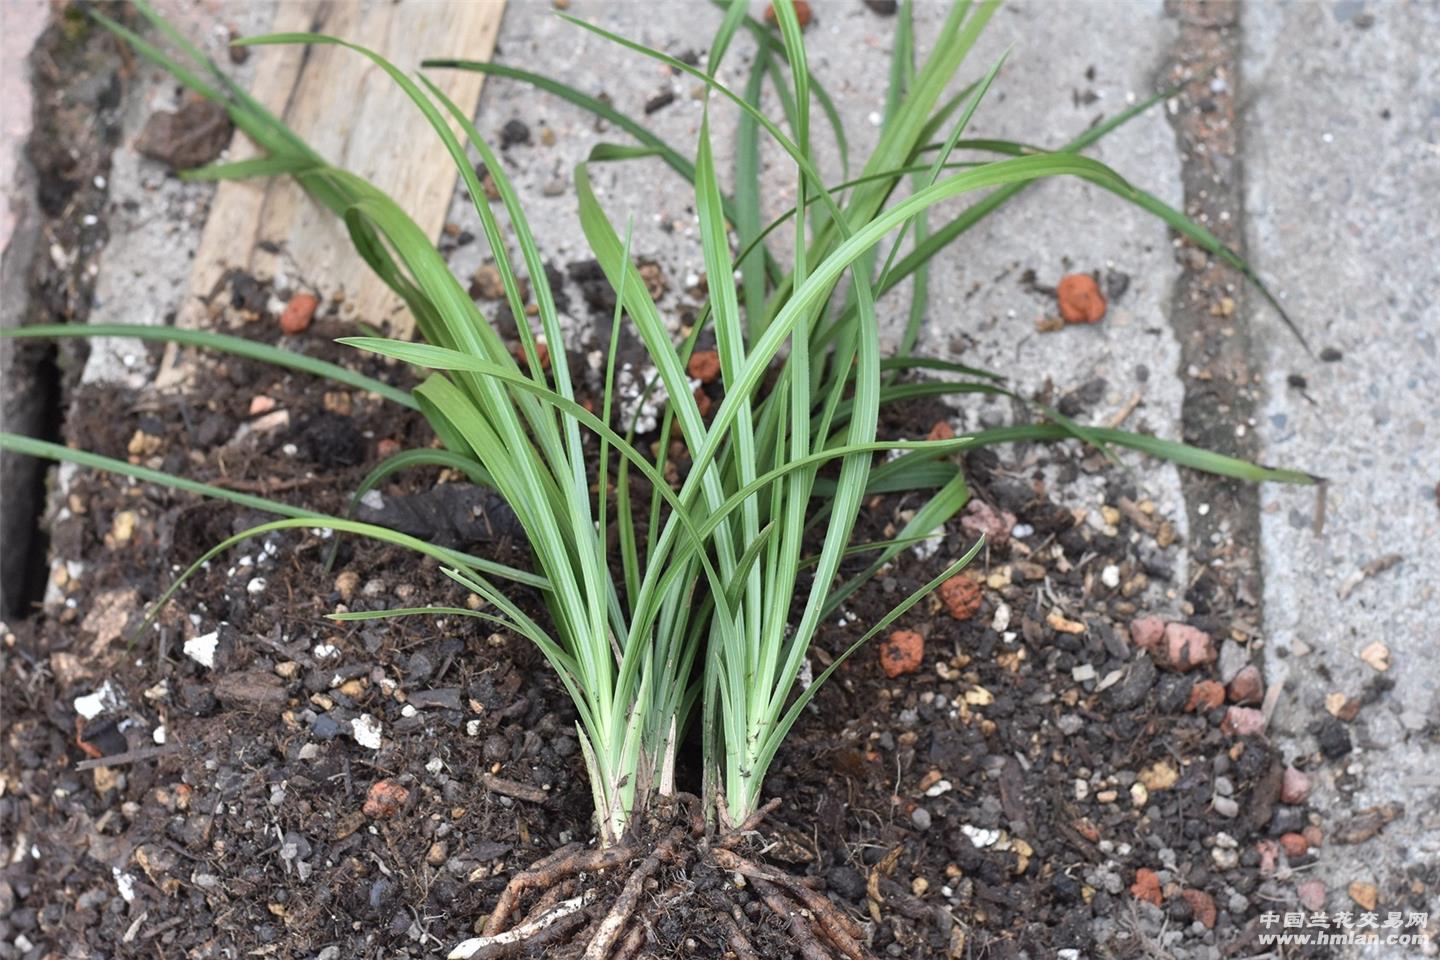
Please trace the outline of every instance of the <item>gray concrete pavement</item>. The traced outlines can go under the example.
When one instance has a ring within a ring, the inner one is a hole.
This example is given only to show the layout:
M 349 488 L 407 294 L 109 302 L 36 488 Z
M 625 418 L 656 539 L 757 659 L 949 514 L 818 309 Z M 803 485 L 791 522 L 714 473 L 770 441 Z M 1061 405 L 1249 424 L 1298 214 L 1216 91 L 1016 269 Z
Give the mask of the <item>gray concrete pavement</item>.
M 1405 909 L 1407 881 L 1427 874 L 1429 894 L 1409 896 L 1440 916 L 1435 872 L 1440 856 L 1440 446 L 1440 260 L 1435 223 L 1440 211 L 1440 4 L 1254 3 L 1245 7 L 1245 157 L 1252 254 L 1317 344 L 1342 354 L 1334 363 L 1311 359 L 1283 334 L 1266 337 L 1266 402 L 1259 431 L 1269 460 L 1309 465 L 1331 478 L 1323 531 L 1313 531 L 1313 493 L 1271 486 L 1262 491 L 1265 628 L 1271 643 L 1270 676 L 1287 684 L 1275 724 L 1300 753 L 1316 750 L 1315 726 L 1327 720 L 1326 695 L 1378 693 L 1349 727 L 1357 748 L 1345 761 L 1321 766 L 1319 804 L 1333 824 L 1359 808 L 1402 802 L 1406 813 L 1373 842 L 1323 847 L 1316 875 L 1328 883 L 1330 909 L 1354 908 L 1345 892 L 1351 882 L 1378 884 L 1382 909 Z M 1378 642 L 1388 646 L 1390 667 L 1382 675 L 1359 659 L 1364 648 Z M 1397 565 L 1355 585 L 1362 569 L 1391 554 L 1400 557 Z M 1370 956 L 1415 956 L 1413 948 L 1392 948 Z M 1286 384 L 1292 373 L 1306 378 L 1304 392 Z
M 1143 403 L 1127 425 L 1177 437 L 1183 384 L 1170 374 L 1179 366 L 1179 348 L 1164 315 L 1178 270 L 1164 225 L 1089 184 L 1071 180 L 1041 183 L 960 240 L 931 275 L 929 322 L 920 345 L 923 352 L 1001 371 L 1027 396 L 1052 381 L 1057 396 L 1099 377 L 1109 384 L 1093 416 L 1106 421 L 1137 392 Z M 1002 6 L 971 57 L 966 74 L 980 76 L 1009 47 L 1008 62 L 975 117 L 972 134 L 1056 145 L 1150 92 L 1175 32 L 1159 2 L 1074 4 L 1066 18 L 1055 18 L 1046 3 Z M 692 151 L 702 112 L 694 81 L 555 18 L 549 3 L 521 0 L 508 7 L 500 40 L 500 58 L 512 64 L 565 63 L 564 79 L 581 90 L 605 90 L 617 108 L 643 120 L 681 151 Z M 515 147 L 505 156 L 544 254 L 561 264 L 589 256 L 579 225 L 570 173 L 597 140 L 625 140 L 623 133 L 597 129 L 593 118 L 562 100 L 513 81 L 491 77 L 482 95 L 479 129 L 496 140 L 504 123 L 517 118 L 556 134 L 553 146 Z M 824 6 L 806 34 L 809 62 L 845 119 L 854 165 L 859 167 L 878 135 L 894 22 L 858 4 Z M 614 223 L 635 217 L 634 250 L 661 263 L 672 285 L 663 310 L 695 304 L 679 292 L 703 270 L 690 187 L 660 162 L 598 166 L 591 175 Z M 673 55 L 701 49 L 719 14 L 686 2 L 599 4 L 576 0 L 568 12 Z M 1106 138 L 1094 155 L 1172 204 L 1181 202 L 1176 141 L 1158 108 Z M 1053 285 L 1066 272 L 1116 269 L 1132 281 L 1102 325 L 1041 335 L 1034 324 L 1054 303 L 1025 289 L 1020 276 L 1033 267 L 1038 283 Z M 761 142 L 766 214 L 777 217 L 794 202 L 794 167 L 778 147 Z M 1176 472 L 1166 464 L 1139 477 L 1143 492 L 1186 529 Z M 1099 36 L 1122 18 L 1131 37 L 1097 59 L 1093 50 L 1069 41 L 1076 32 Z M 967 404 L 969 420 L 957 410 L 956 426 L 974 429 L 1011 420 L 1011 410 Z M 721 104 L 712 120 L 717 156 L 729 157 L 737 111 Z M 897 338 L 908 306 L 908 289 L 882 303 L 883 337 Z M 946 8 L 942 3 L 916 7 L 922 56 Z M 728 59 L 721 78 L 733 89 L 743 90 L 749 57 L 743 42 Z M 1085 477 L 1062 494 L 1079 506 L 1097 506 L 1102 491 Z M 479 243 L 456 252 L 451 265 L 463 276 L 489 256 Z M 478 219 L 467 201 L 457 198 L 450 219 L 478 235 Z M 675 94 L 674 102 L 646 118 L 644 104 L 663 91 Z M 816 116 L 814 141 L 830 154 L 829 127 Z M 941 223 L 965 204 L 956 200 L 937 208 L 933 222 Z M 842 176 L 832 155 L 821 170 L 838 181 Z M 588 323 L 582 307 L 571 319 L 582 336 Z M 781 107 L 768 94 L 763 108 L 777 116 Z

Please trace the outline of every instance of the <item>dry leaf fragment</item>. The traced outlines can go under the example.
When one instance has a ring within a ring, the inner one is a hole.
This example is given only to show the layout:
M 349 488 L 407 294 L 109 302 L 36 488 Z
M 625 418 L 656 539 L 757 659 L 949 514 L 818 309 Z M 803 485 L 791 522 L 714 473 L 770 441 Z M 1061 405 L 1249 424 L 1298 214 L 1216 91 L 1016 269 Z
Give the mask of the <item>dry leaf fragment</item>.
M 1053 629 L 1059 632 L 1074 634 L 1084 633 L 1086 628 L 1084 623 L 1067 619 L 1058 611 L 1051 611 L 1046 620 L 1047 624 Z
M 1371 561 L 1359 570 L 1347 577 L 1339 588 L 1338 595 L 1341 600 L 1345 600 L 1364 581 L 1395 566 L 1401 562 L 1403 558 L 1398 552 L 1381 556 Z

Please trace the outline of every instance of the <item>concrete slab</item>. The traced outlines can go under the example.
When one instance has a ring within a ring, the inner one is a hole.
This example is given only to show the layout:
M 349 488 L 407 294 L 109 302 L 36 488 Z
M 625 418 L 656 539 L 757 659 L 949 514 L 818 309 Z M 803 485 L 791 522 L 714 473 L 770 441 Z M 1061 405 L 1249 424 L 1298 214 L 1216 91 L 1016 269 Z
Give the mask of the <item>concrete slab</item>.
M 1323 531 L 1313 531 L 1314 493 L 1272 486 L 1263 489 L 1264 604 L 1272 680 L 1287 682 L 1276 725 L 1301 753 L 1313 751 L 1326 695 L 1372 696 L 1349 729 L 1358 749 L 1343 760 L 1321 766 L 1319 802 L 1331 826 L 1357 809 L 1390 802 L 1405 803 L 1406 815 L 1366 844 L 1324 847 L 1315 875 L 1330 885 L 1329 909 L 1357 909 L 1344 891 L 1355 880 L 1380 885 L 1381 910 L 1429 910 L 1433 932 L 1440 907 L 1435 866 L 1440 860 L 1440 668 L 1435 653 L 1440 634 L 1440 330 L 1440 265 L 1433 228 L 1440 211 L 1440 8 L 1433 4 L 1375 4 L 1253 3 L 1245 6 L 1245 81 L 1250 103 L 1244 139 L 1252 252 L 1318 346 L 1340 352 L 1334 363 L 1311 359 L 1283 334 L 1268 338 L 1264 414 L 1258 427 L 1269 461 L 1312 465 L 1331 479 Z M 1375 641 L 1389 646 L 1391 668 L 1381 675 L 1358 658 Z M 1394 553 L 1399 564 L 1356 585 L 1353 578 L 1368 565 Z M 1414 957 L 1415 947 L 1388 947 L 1364 956 Z M 1406 890 L 1420 876 L 1428 876 L 1426 893 Z M 1306 378 L 1303 391 L 1287 383 L 1292 374 Z
M 1182 386 L 1171 376 L 1180 355 L 1163 317 L 1176 269 L 1165 228 L 1098 189 L 1073 181 L 1042 184 L 960 242 L 932 276 L 931 310 L 921 349 L 1005 372 L 1021 392 L 1032 392 L 1051 379 L 1057 395 L 1099 376 L 1110 384 L 1094 415 L 1103 420 L 1138 392 L 1144 403 L 1129 424 L 1175 437 Z M 977 77 L 1010 45 L 1010 60 L 975 119 L 974 133 L 1052 145 L 1147 94 L 1174 32 L 1158 0 L 1149 0 L 1138 17 L 1133 4 L 1082 4 L 1064 21 L 1048 16 L 1042 3 L 1003 6 L 972 58 L 965 75 Z M 129 147 L 149 111 L 167 105 L 174 88 L 147 70 L 138 94 L 127 99 L 124 144 L 115 151 L 109 245 L 98 282 L 92 322 L 161 322 L 177 308 L 189 263 L 176 252 L 193 249 L 210 187 L 180 183 Z M 566 81 L 587 92 L 607 94 L 619 108 L 647 122 L 684 152 L 692 151 L 701 112 L 693 81 L 560 20 L 548 3 L 520 0 L 506 12 L 498 58 L 516 65 L 565 64 Z M 559 265 L 589 256 L 578 223 L 571 172 L 597 141 L 627 141 L 622 131 L 598 129 L 593 118 L 559 99 L 495 77 L 483 94 L 477 123 L 494 144 L 510 119 L 525 120 L 534 137 L 504 153 L 545 256 Z M 592 174 L 615 222 L 635 216 L 635 250 L 662 263 L 672 292 L 663 306 L 678 324 L 681 310 L 696 303 L 683 289 L 703 271 L 689 186 L 658 162 L 599 165 Z M 858 5 L 824 9 L 807 33 L 812 68 L 834 97 L 846 124 L 857 166 L 876 139 L 894 21 Z M 568 12 L 676 55 L 696 50 L 719 19 L 715 10 L 675 0 L 643 6 L 576 1 Z M 1133 280 L 1100 326 L 1038 335 L 1033 324 L 1054 304 L 1020 284 L 1021 273 L 1033 269 L 1038 283 L 1053 284 L 1065 271 L 1118 270 Z M 1171 203 L 1180 202 L 1174 139 L 1158 109 L 1116 132 L 1094 154 Z M 85 378 L 147 380 L 138 344 L 112 344 L 93 352 Z M 763 158 L 769 216 L 783 213 L 793 199 L 794 170 L 778 148 L 766 147 Z M 1068 40 L 1075 30 L 1101 32 L 1124 10 L 1134 36 L 1102 62 Z M 213 53 L 219 53 L 225 33 L 212 14 L 178 5 L 166 13 Z M 490 254 L 482 239 L 451 254 L 454 272 L 467 278 Z M 722 105 L 714 116 L 717 155 L 727 157 L 738 111 Z M 730 55 L 723 79 L 742 89 L 749 56 L 746 40 Z M 1176 505 L 1174 471 L 1159 471 L 1152 492 L 1168 514 Z M 448 218 L 460 228 L 482 236 L 469 201 L 458 195 Z M 263 32 L 273 7 L 259 3 L 245 7 L 241 33 Z M 883 305 L 889 338 L 896 336 L 909 292 L 901 292 Z M 921 5 L 916 33 L 930 36 L 943 14 L 942 5 Z M 674 95 L 674 102 L 646 117 L 645 105 L 662 92 Z M 817 116 L 815 141 L 829 147 L 829 130 Z M 578 338 L 589 326 L 582 309 L 571 317 Z M 841 167 L 831 155 L 821 167 L 838 181 Z M 953 202 L 937 210 L 936 221 L 961 209 Z M 1010 415 L 997 407 L 983 422 L 998 423 Z M 780 105 L 767 93 L 765 109 L 778 114 Z
M 89 322 L 155 325 L 172 322 L 187 286 L 193 256 L 215 184 L 179 181 L 163 164 L 137 154 L 133 143 L 153 111 L 178 109 L 183 90 L 161 71 L 146 64 L 138 73 L 136 88 L 122 103 L 122 142 L 112 153 L 107 221 L 111 236 L 100 265 Z M 228 65 L 227 48 L 231 27 L 241 35 L 264 33 L 274 15 L 274 0 L 225 7 L 221 12 L 171 0 L 155 6 L 208 56 Z M 135 340 L 95 340 L 83 374 L 84 382 L 125 382 L 135 386 L 150 382 L 153 373 L 144 346 Z M 239 82 L 249 83 L 249 71 L 243 66 L 230 66 Z
M 1087 183 L 1058 181 L 1039 185 L 962 240 L 932 270 L 929 318 L 920 351 L 1001 371 L 1021 393 L 1031 394 L 1052 380 L 1056 396 L 1098 377 L 1109 384 L 1092 417 L 1105 421 L 1137 392 L 1144 403 L 1126 426 L 1177 437 L 1183 386 L 1173 375 L 1180 352 L 1164 315 L 1177 270 L 1168 233 L 1160 223 Z M 1003 5 L 962 73 L 978 80 L 1008 46 L 1009 59 L 974 121 L 973 134 L 1055 145 L 1149 93 L 1175 33 L 1157 0 L 1144 3 L 1076 4 L 1060 19 L 1042 2 Z M 564 80 L 589 94 L 606 93 L 617 108 L 646 122 L 680 151 L 692 154 L 702 112 L 693 81 L 554 17 L 549 4 L 522 0 L 508 8 L 497 55 L 501 62 L 543 71 L 562 63 Z M 592 116 L 549 94 L 497 76 L 485 85 L 478 128 L 495 143 L 504 124 L 518 118 L 530 125 L 535 142 L 503 153 L 543 252 L 558 265 L 590 256 L 579 227 L 571 172 L 597 141 L 629 142 L 624 132 L 598 129 Z M 680 311 L 697 303 L 682 292 L 703 270 L 690 187 L 660 162 L 600 165 L 591 172 L 614 223 L 635 217 L 634 250 L 661 263 L 672 289 L 660 308 L 678 321 Z M 854 166 L 859 167 L 878 136 L 894 21 L 857 4 L 821 6 L 806 33 L 809 62 L 845 119 Z M 700 50 L 719 13 L 690 3 L 605 4 L 576 0 L 567 12 L 673 55 Z M 1172 204 L 1181 202 L 1176 141 L 1158 108 L 1108 137 L 1093 154 Z M 1034 322 L 1055 305 L 1020 282 L 1027 269 L 1051 286 L 1067 271 L 1116 270 L 1133 280 L 1101 325 L 1039 335 Z M 778 146 L 762 149 L 767 215 L 778 216 L 794 202 L 794 169 Z M 1166 515 L 1182 519 L 1175 471 L 1167 466 L 1137 478 Z M 711 119 L 717 156 L 729 158 L 738 110 L 721 104 Z M 745 37 L 728 56 L 721 78 L 733 89 L 743 90 L 752 48 Z M 1070 42 L 1077 32 L 1099 36 L 1123 18 L 1128 38 L 1097 58 L 1093 49 Z M 968 417 L 957 413 L 957 426 L 973 429 L 1009 421 L 1013 413 L 997 404 L 980 411 L 967 399 Z M 907 288 L 881 303 L 887 341 L 898 339 L 909 297 Z M 489 258 L 483 240 L 454 252 L 451 265 L 463 278 Z M 921 3 L 917 8 L 917 36 L 932 37 L 947 7 Z M 466 200 L 457 197 L 450 220 L 480 237 L 478 219 Z M 829 128 L 817 114 L 813 140 L 823 152 L 831 149 Z M 674 95 L 674 102 L 645 117 L 645 105 L 662 92 Z M 957 200 L 938 208 L 932 222 L 941 223 L 965 205 Z M 1066 494 L 1082 504 L 1100 491 L 1083 488 Z M 821 169 L 838 182 L 841 170 L 831 155 Z M 589 326 L 581 307 L 572 318 L 577 335 Z M 773 116 L 781 110 L 768 91 L 763 106 Z M 538 140 L 545 128 L 555 135 L 553 146 Z M 722 175 L 727 183 L 733 171 L 722 159 Z
M 18 180 L 24 164 L 23 149 L 30 132 L 33 103 L 29 58 L 33 46 L 47 22 L 48 7 L 44 0 L 15 0 L 0 8 L 0 76 L 0 127 L 3 131 L 3 139 L 0 143 L 0 187 L 4 192 L 5 203 L 0 206 L 0 251 L 8 248 L 18 222 L 24 218 L 33 200 L 25 196 Z

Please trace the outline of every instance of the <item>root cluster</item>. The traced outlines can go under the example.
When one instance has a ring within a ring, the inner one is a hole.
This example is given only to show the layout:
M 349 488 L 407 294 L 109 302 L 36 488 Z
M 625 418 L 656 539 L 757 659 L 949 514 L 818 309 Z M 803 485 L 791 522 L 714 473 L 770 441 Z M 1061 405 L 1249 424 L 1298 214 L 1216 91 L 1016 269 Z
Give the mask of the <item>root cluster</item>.
M 588 849 L 576 843 L 563 847 L 510 879 L 480 935 L 457 946 L 449 955 L 454 960 L 486 960 L 539 954 L 598 960 L 640 960 L 647 945 L 659 941 L 657 926 L 668 911 L 685 905 L 705 915 L 705 927 L 721 948 L 739 960 L 759 960 L 776 955 L 774 945 L 756 946 L 756 931 L 771 934 L 780 929 L 801 960 L 871 960 L 862 927 L 802 879 L 764 865 L 741 852 L 765 817 L 779 804 L 774 800 L 743 823 L 708 839 L 702 818 L 694 816 L 685 824 L 661 829 L 654 843 L 632 840 L 603 849 Z M 765 910 L 759 920 L 742 909 L 734 896 L 699 895 L 691 876 L 706 865 L 738 881 L 726 889 L 748 886 Z

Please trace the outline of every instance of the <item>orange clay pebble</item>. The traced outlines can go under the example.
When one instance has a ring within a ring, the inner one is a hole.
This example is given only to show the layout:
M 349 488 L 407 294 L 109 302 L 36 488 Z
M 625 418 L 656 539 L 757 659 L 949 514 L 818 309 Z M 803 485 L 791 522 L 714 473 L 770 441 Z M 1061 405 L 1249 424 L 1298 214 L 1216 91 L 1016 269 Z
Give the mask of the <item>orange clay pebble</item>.
M 1057 297 L 1059 310 L 1063 319 L 1070 324 L 1093 324 L 1098 322 L 1104 317 L 1107 307 L 1107 302 L 1093 277 L 1087 274 L 1071 274 L 1062 278 L 1057 288 Z

